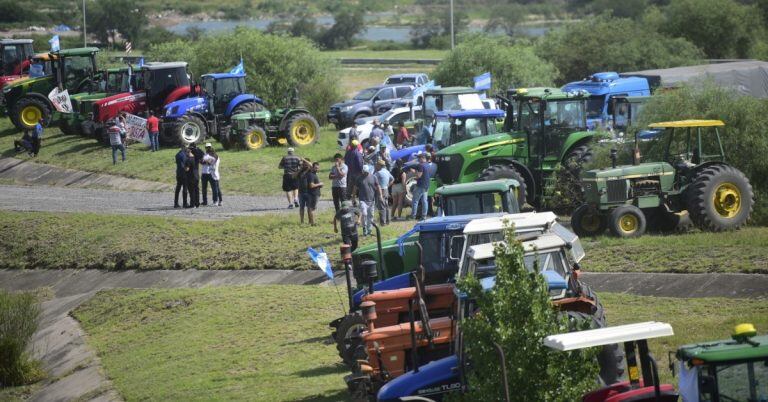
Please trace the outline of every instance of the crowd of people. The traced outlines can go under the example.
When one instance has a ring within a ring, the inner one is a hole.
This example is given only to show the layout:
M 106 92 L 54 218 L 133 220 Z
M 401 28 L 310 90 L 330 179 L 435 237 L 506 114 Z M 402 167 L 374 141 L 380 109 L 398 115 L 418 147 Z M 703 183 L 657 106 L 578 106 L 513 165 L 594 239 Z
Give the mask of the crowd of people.
M 174 208 L 195 208 L 208 205 L 208 184 L 211 188 L 212 198 L 211 206 L 222 206 L 223 201 L 220 183 L 220 158 L 213 148 L 212 143 L 205 143 L 205 153 L 193 142 L 188 146 L 181 145 L 179 151 L 175 156 L 176 170 L 176 185 L 174 199 Z M 202 202 L 200 202 L 200 185 L 202 177 Z M 180 192 L 182 196 L 182 205 L 178 204 Z

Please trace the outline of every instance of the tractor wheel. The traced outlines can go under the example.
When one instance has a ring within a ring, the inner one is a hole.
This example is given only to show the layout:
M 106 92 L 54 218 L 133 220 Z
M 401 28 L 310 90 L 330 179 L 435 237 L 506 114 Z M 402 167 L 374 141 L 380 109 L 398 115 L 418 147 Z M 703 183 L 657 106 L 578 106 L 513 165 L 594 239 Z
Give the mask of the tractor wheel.
M 252 125 L 247 128 L 242 137 L 242 143 L 245 148 L 249 150 L 257 150 L 264 147 L 267 143 L 267 139 L 265 130 L 261 126 Z
M 688 212 L 694 224 L 702 230 L 715 231 L 735 230 L 744 225 L 750 216 L 754 203 L 754 196 L 752 188 L 748 180 L 740 170 L 728 165 L 716 165 L 707 167 L 700 171 L 686 191 Z
M 93 137 L 95 134 L 97 128 L 97 124 L 91 120 L 87 120 L 83 122 L 82 122 L 80 126 L 80 130 L 83 136 L 89 137 Z
M 11 120 L 18 129 L 23 130 L 32 130 L 42 117 L 45 126 L 49 124 L 52 111 L 46 103 L 36 98 L 30 97 L 24 97 L 17 101 L 13 109 L 11 116 Z
M 365 321 L 361 315 L 357 314 L 347 314 L 342 320 L 337 328 L 336 335 L 336 342 L 339 355 L 348 366 L 352 367 L 355 363 L 354 352 L 362 342 L 360 335 L 367 328 Z
M 624 352 L 619 344 L 610 344 L 602 347 L 597 357 L 600 369 L 600 379 L 605 385 L 609 385 L 618 382 L 624 374 L 624 364 L 625 356 Z M 591 317 L 591 328 L 603 328 L 608 327 L 604 308 L 596 293 L 592 290 L 590 286 L 580 281 L 582 292 L 586 297 L 592 299 L 595 303 L 595 309 Z M 586 320 L 586 317 L 580 315 L 580 319 Z M 575 315 L 584 314 L 574 312 Z
M 574 205 L 578 205 L 584 202 L 584 197 L 581 185 L 580 177 L 583 165 L 592 160 L 593 155 L 590 149 L 587 145 L 575 146 L 562 161 L 562 167 L 557 171 L 556 178 L 557 182 L 556 187 L 557 196 L 553 198 L 551 208 L 557 213 L 561 215 L 566 215 L 572 212 Z
M 66 135 L 76 135 L 80 134 L 76 126 L 71 125 L 68 120 L 64 119 L 62 119 L 61 121 L 60 119 L 59 127 L 61 132 Z
M 206 137 L 206 125 L 200 118 L 190 115 L 184 115 L 179 119 L 179 123 L 177 127 L 176 138 L 178 142 L 183 145 L 189 145 L 193 143 L 200 143 L 204 141 Z
M 404 187 L 405 185 L 405 189 L 404 206 L 411 206 L 413 198 L 413 190 L 417 182 L 417 178 L 415 172 L 410 168 L 406 173 L 406 177 Z
M 223 126 L 220 130 L 219 132 L 218 139 L 223 149 L 227 150 L 231 148 L 232 147 L 232 143 L 230 139 L 231 127 L 229 126 Z
M 314 144 L 318 139 L 319 133 L 319 124 L 309 113 L 297 113 L 290 118 L 286 126 L 287 130 L 286 137 L 290 145 L 295 146 L 302 146 Z
M 644 213 L 638 208 L 632 205 L 622 205 L 612 210 L 609 216 L 608 223 L 609 228 L 612 234 L 616 236 L 625 238 L 638 237 L 645 233 L 646 229 L 646 219 Z
M 606 218 L 596 209 L 586 204 L 581 204 L 573 213 L 571 219 L 571 225 L 574 231 L 578 236 L 585 237 L 587 236 L 592 237 L 597 236 L 603 233 L 607 226 Z
M 231 115 L 234 115 L 242 113 L 258 112 L 264 110 L 264 106 L 256 102 L 248 102 L 241 104 L 234 108 Z
M 516 170 L 514 166 L 510 164 L 511 165 L 492 165 L 482 171 L 479 175 L 476 181 L 487 181 L 501 179 L 513 179 L 518 181 L 520 185 L 517 191 L 517 195 L 519 207 L 522 208 L 526 202 L 531 203 L 533 200 L 531 196 L 528 196 L 526 189 L 526 183 L 521 174 Z

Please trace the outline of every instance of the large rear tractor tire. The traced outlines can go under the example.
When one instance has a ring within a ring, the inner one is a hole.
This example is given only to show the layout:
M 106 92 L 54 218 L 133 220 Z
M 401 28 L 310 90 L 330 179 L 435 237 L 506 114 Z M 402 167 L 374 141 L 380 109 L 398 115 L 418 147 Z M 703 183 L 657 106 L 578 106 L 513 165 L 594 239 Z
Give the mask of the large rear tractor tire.
M 526 189 L 526 182 L 520 173 L 516 170 L 514 166 L 510 164 L 511 165 L 492 165 L 482 171 L 479 175 L 476 181 L 487 181 L 501 179 L 512 179 L 517 180 L 520 185 L 516 193 L 519 206 L 521 209 L 526 202 L 530 203 L 533 201 L 532 197 L 528 196 Z
M 249 150 L 257 150 L 263 148 L 267 143 L 267 138 L 265 130 L 261 126 L 252 125 L 247 128 L 242 137 L 242 143 L 245 148 Z
M 206 137 L 206 126 L 203 120 L 193 115 L 185 115 L 180 118 L 177 126 L 176 127 L 176 138 L 178 143 L 186 146 L 195 143 L 202 143 Z
M 611 233 L 618 237 L 627 238 L 638 237 L 644 234 L 646 230 L 646 218 L 642 210 L 632 205 L 621 205 L 611 211 L 608 221 L 608 225 Z
M 572 149 L 562 161 L 562 167 L 556 172 L 556 195 L 551 199 L 549 207 L 558 214 L 565 215 L 573 211 L 573 206 L 582 204 L 584 200 L 583 190 L 581 186 L 581 174 L 583 166 L 593 159 L 593 155 L 590 149 L 587 145 L 581 145 Z
M 319 139 L 319 125 L 315 118 L 307 113 L 298 113 L 290 117 L 286 126 L 287 131 L 286 136 L 288 143 L 293 146 L 302 146 L 314 144 Z
M 256 112 L 264 110 L 264 106 L 254 101 L 250 101 L 239 105 L 232 110 L 232 115 L 244 113 Z
M 42 117 L 45 126 L 47 126 L 50 122 L 52 111 L 49 106 L 42 100 L 32 97 L 25 97 L 18 100 L 14 106 L 13 111 L 10 116 L 13 123 L 19 130 L 32 130 Z
M 351 367 L 355 364 L 354 352 L 362 342 L 360 335 L 367 328 L 364 320 L 362 316 L 358 314 L 348 314 L 340 322 L 336 332 L 336 343 L 339 356 L 343 359 L 344 363 Z
M 59 127 L 62 133 L 66 135 L 78 135 L 81 133 L 80 132 L 77 126 L 75 125 L 70 124 L 68 120 L 66 119 L 61 119 L 59 125 Z
M 729 165 L 714 165 L 702 169 L 697 175 L 687 190 L 687 207 L 692 221 L 699 229 L 715 232 L 738 229 L 746 223 L 752 211 L 754 203 L 754 195 L 752 187 L 749 181 L 741 171 Z
M 594 237 L 603 233 L 607 227 L 607 221 L 605 216 L 596 209 L 586 204 L 581 204 L 573 213 L 571 219 L 571 225 L 574 231 L 578 236 L 585 237 Z
M 232 143 L 230 137 L 232 130 L 230 126 L 223 126 L 219 131 L 218 139 L 223 149 L 227 150 L 232 147 Z

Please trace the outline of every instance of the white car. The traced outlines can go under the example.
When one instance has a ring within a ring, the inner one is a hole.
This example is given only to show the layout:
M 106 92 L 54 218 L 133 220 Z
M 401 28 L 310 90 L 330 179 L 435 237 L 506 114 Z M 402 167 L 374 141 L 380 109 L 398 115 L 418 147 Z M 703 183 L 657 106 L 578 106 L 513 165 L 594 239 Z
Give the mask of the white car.
M 404 122 L 412 119 L 411 112 L 411 108 L 407 107 L 400 107 L 398 108 L 392 109 L 379 116 L 368 117 L 356 121 L 358 124 L 357 130 L 358 134 L 358 140 L 362 145 L 368 138 L 373 128 L 373 120 L 377 119 L 381 122 L 388 122 L 393 128 L 393 130 L 396 129 L 399 122 Z M 339 131 L 337 143 L 341 148 L 346 148 L 348 144 L 350 127 L 348 127 Z M 418 106 L 413 108 L 414 113 L 420 110 L 421 106 Z

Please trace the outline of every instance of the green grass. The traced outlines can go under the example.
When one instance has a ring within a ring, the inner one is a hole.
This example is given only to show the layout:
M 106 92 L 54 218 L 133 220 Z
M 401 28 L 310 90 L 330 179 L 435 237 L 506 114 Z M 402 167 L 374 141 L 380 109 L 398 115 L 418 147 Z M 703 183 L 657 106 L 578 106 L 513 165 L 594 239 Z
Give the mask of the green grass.
M 306 254 L 307 246 L 324 247 L 333 261 L 338 262 L 338 247 L 341 243 L 340 236 L 333 233 L 331 212 L 319 213 L 317 228 L 298 224 L 298 213 L 241 217 L 218 221 L 191 221 L 186 219 L 139 216 L 117 216 L 82 213 L 62 214 L 19 212 L 2 212 L 0 219 L 0 268 L 103 269 L 288 269 L 296 270 L 315 269 Z M 396 222 L 382 229 L 382 234 L 386 239 L 402 234 L 412 226 L 414 222 Z M 361 238 L 361 243 L 371 242 L 374 238 Z
M 342 69 L 343 75 L 341 82 L 341 87 L 342 91 L 347 97 L 351 97 L 362 89 L 373 86 L 381 85 L 389 75 L 404 73 L 424 73 L 431 74 L 435 66 L 431 65 L 398 66 L 396 65 L 380 65 L 374 66 L 361 65 L 357 66 L 349 66 Z
M 342 313 L 333 288 L 313 286 L 251 286 L 176 290 L 114 290 L 101 292 L 73 313 L 88 334 L 90 344 L 97 350 L 108 376 L 126 400 L 343 400 L 347 397 L 342 377 L 348 372 L 340 364 L 335 348 L 327 342 L 329 331 L 327 323 Z M 762 334 L 768 329 L 768 300 L 712 299 L 680 299 L 643 297 L 615 294 L 601 294 L 611 325 L 652 320 L 672 323 L 676 336 L 650 342 L 650 346 L 659 363 L 663 381 L 673 381 L 666 364 L 666 353 L 686 343 L 728 338 L 731 328 L 739 322 L 753 322 Z

